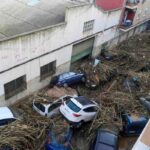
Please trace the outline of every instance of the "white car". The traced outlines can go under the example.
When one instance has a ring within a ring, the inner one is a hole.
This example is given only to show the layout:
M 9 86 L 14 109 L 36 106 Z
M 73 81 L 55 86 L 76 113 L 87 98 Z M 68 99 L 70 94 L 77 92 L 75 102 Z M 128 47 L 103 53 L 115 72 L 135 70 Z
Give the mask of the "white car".
M 59 107 L 61 106 L 62 102 L 62 98 L 60 98 L 52 102 L 48 102 L 48 99 L 47 102 L 45 98 L 45 102 L 42 102 L 36 101 L 34 98 L 33 103 L 33 109 L 41 115 L 44 116 L 48 117 L 52 117 L 58 114 L 59 112 Z
M 100 109 L 98 104 L 94 101 L 92 101 L 82 96 L 76 97 L 67 96 L 66 98 L 65 96 L 65 100 L 64 102 L 60 107 L 60 111 L 63 116 L 72 124 L 75 125 L 82 124 L 83 122 L 87 122 L 93 120 L 99 109 Z
M 17 120 L 17 117 L 16 119 L 15 115 L 12 110 L 8 107 L 0 107 L 0 126 L 3 126 L 8 124 Z

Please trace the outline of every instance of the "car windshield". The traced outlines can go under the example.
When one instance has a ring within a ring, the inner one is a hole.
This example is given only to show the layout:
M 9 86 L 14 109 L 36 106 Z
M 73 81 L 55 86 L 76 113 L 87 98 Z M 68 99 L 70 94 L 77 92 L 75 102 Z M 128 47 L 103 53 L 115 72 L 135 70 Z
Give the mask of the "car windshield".
M 74 101 L 69 100 L 71 101 L 67 101 L 66 103 L 69 108 L 75 112 L 78 112 L 82 109 L 80 108 L 74 103 L 72 102 Z
M 76 73 L 72 72 L 68 72 L 63 74 L 62 73 L 59 77 L 59 80 L 62 80 L 70 77 L 74 75 Z

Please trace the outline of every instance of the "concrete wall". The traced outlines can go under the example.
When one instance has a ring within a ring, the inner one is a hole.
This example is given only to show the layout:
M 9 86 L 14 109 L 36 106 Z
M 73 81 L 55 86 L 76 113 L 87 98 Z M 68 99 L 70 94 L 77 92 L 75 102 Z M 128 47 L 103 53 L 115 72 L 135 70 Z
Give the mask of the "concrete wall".
M 142 0 L 141 0 L 137 6 L 137 9 L 135 17 L 133 23 L 133 25 L 135 25 L 144 21 L 150 19 L 150 0 L 145 0 L 145 2 Z
M 110 27 L 116 26 L 118 23 L 121 11 L 122 10 L 115 11 L 110 13 L 106 13 L 102 12 L 99 8 L 97 8 L 93 5 L 87 5 L 83 6 L 69 8 L 66 11 L 66 22 L 51 28 L 46 29 L 33 33 L 9 40 L 1 42 L 0 45 L 0 105 L 8 105 L 13 102 L 45 86 L 49 83 L 50 77 L 43 81 L 40 81 L 40 67 L 56 59 L 56 65 L 57 69 L 56 74 L 69 70 L 73 44 L 91 36 L 97 36 L 99 37 L 99 33 L 103 33 L 100 36 L 95 43 L 94 47 L 93 54 L 97 52 L 95 50 L 103 43 L 115 37 L 116 29 Z M 5 100 L 4 95 L 4 84 L 9 82 L 23 75 L 26 75 L 27 85 L 27 90 L 24 91 L 9 99 L 10 100 Z M 95 20 L 93 32 L 83 33 L 83 29 L 84 21 Z M 98 49 L 97 55 L 100 51 Z
M 49 82 L 51 77 L 49 77 L 44 80 L 40 81 L 40 67 L 52 61 L 56 60 L 56 68 L 57 66 L 56 74 L 62 73 L 65 69 L 65 71 L 69 71 L 70 67 L 70 63 L 71 51 L 70 52 L 71 47 L 69 46 L 57 51 L 34 60 L 27 63 L 19 66 L 6 72 L 2 74 L 0 74 L 0 95 L 0 105 L 7 105 L 12 103 L 19 99 L 36 91 L 47 85 L 48 85 Z M 4 89 L 3 85 L 9 81 L 13 80 L 24 75 L 26 75 L 27 86 L 27 90 L 23 91 L 9 99 L 10 100 L 5 100 L 4 94 Z

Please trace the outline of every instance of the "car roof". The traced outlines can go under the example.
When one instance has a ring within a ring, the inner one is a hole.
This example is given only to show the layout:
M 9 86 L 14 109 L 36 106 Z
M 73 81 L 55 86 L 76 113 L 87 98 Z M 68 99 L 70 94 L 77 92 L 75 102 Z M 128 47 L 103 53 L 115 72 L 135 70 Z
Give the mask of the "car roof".
M 43 103 L 44 102 L 39 102 L 35 100 L 34 103 L 38 103 L 42 105 L 46 108 L 48 108 L 52 105 L 61 101 L 61 99 L 57 99 L 51 102 Z
M 83 96 L 80 96 L 75 98 L 80 104 L 84 106 L 87 105 L 95 104 L 95 103 Z
M 111 146 L 111 147 L 115 147 L 115 146 L 117 139 L 117 135 L 116 135 L 113 133 L 109 131 L 105 130 L 99 130 L 98 133 L 97 138 L 97 142 L 100 143 Z
M 65 78 L 69 76 L 75 75 L 77 73 L 73 72 L 67 72 L 60 74 L 59 77 Z
M 0 120 L 4 119 L 13 118 L 14 118 L 14 116 L 11 110 L 9 109 L 11 108 L 5 107 L 0 107 Z

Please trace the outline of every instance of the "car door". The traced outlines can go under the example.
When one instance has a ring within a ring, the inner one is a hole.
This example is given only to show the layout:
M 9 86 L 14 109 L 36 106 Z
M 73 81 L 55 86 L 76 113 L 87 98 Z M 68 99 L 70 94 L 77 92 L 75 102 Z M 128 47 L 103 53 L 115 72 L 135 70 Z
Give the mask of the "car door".
M 81 81 L 81 75 L 76 73 L 74 76 L 74 79 L 76 83 Z
M 99 107 L 94 106 L 90 106 L 85 108 L 84 107 L 83 112 L 84 119 L 85 121 L 89 121 L 93 119 L 94 119 L 95 115 L 97 114 L 98 108 Z
M 75 83 L 76 81 L 75 74 L 71 72 L 69 72 L 67 78 L 67 84 L 70 85 Z

